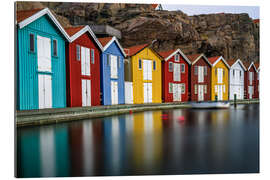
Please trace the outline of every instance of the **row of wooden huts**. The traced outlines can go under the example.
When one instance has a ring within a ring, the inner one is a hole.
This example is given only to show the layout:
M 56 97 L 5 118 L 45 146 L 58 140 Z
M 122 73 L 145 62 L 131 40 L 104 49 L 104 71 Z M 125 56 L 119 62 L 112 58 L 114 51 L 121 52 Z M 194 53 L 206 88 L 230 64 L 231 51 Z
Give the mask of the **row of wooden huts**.
M 252 98 L 259 98 L 259 65 L 254 63 L 244 64 L 240 59 L 227 61 L 221 56 L 208 58 L 202 54 L 191 55 L 187 56 L 179 49 L 161 52 L 155 52 L 148 43 L 127 48 L 122 47 L 116 37 L 97 38 L 88 25 L 63 28 L 48 8 L 22 11 L 17 11 L 16 18 L 17 31 L 16 35 L 17 41 L 16 53 L 17 91 L 17 110 L 23 110 L 88 106 L 122 104 L 159 103 L 163 102 L 223 100 L 233 99 L 237 95 L 237 99 Z

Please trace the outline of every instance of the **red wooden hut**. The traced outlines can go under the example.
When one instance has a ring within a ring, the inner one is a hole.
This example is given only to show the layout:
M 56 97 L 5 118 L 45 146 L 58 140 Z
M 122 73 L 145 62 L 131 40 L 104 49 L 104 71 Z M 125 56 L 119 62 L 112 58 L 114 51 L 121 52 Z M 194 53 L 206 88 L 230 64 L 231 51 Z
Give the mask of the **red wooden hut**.
M 102 47 L 100 43 L 92 31 L 89 26 L 78 26 L 74 27 L 65 28 L 65 30 L 68 34 L 70 36 L 71 42 L 66 44 L 67 72 L 67 103 L 69 107 L 91 106 L 100 105 L 100 55 L 102 51 Z
M 188 92 L 189 88 L 188 82 L 189 68 L 190 62 L 183 52 L 179 49 L 175 49 L 177 50 L 164 51 L 159 53 L 164 59 L 164 61 L 162 61 L 162 94 L 163 100 L 164 102 L 183 101 L 188 101 Z
M 260 66 L 258 62 L 254 63 L 254 64 L 256 68 L 256 73 L 255 88 L 255 98 L 259 98 L 259 78 L 260 70 Z
M 211 63 L 209 62 L 207 57 L 203 54 L 195 54 L 191 55 L 186 56 L 190 61 L 191 62 L 190 75 L 189 74 L 190 80 L 189 82 L 190 86 L 190 100 L 193 101 L 210 101 L 211 99 Z
M 246 69 L 245 76 L 245 80 L 244 78 L 245 82 L 244 84 L 245 86 L 245 98 L 247 99 L 251 99 L 255 98 L 255 86 L 257 77 L 256 68 L 254 64 L 254 62 L 248 63 L 249 62 L 245 62 L 244 64 L 247 70 Z

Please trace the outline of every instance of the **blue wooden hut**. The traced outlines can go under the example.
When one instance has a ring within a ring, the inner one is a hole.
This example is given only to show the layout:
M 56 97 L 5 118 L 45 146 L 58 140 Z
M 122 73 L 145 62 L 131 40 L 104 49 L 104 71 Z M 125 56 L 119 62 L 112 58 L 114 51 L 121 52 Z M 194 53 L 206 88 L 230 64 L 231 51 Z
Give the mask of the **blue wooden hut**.
M 117 39 L 116 37 L 107 37 L 103 38 L 99 38 L 99 40 L 103 47 L 103 51 L 101 55 L 101 86 L 102 100 L 102 104 L 105 105 L 124 104 L 125 100 L 124 83 L 124 57 L 126 56 L 124 51 Z
M 66 87 L 65 54 L 65 41 L 69 41 L 69 37 L 60 24 L 47 7 L 43 9 L 38 9 L 21 11 L 17 11 L 16 18 L 17 30 L 16 69 L 17 77 L 17 110 L 25 110 L 49 108 L 59 108 L 66 107 Z

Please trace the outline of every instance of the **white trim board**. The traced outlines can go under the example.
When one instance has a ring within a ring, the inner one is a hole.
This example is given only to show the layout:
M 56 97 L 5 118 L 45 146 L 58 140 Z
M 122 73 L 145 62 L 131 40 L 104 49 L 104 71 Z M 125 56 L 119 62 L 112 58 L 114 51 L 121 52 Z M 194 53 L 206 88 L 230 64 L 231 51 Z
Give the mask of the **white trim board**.
M 246 72 L 246 68 L 240 59 L 236 59 L 238 60 L 234 62 L 230 67 L 230 70 L 235 64 L 239 63 Z
M 192 65 L 193 65 L 202 57 L 206 60 L 209 65 L 211 66 L 213 65 L 209 62 L 207 57 L 202 53 L 202 54 L 197 57 L 193 62 Z
M 221 60 L 223 61 L 228 68 L 229 70 L 230 68 L 230 67 L 223 57 L 221 56 L 214 62 L 216 63 L 212 64 L 212 68 L 213 67 Z
M 119 42 L 115 36 L 113 36 L 111 40 L 103 47 L 103 51 L 104 51 L 115 41 L 120 49 L 122 53 L 124 56 L 125 58 L 126 56 L 126 55 L 122 47 Z
M 27 18 L 22 21 L 18 24 L 20 29 L 21 29 L 34 21 L 46 14 L 48 15 L 60 31 L 69 42 L 70 42 L 70 38 L 69 36 L 61 25 L 55 17 L 48 8 L 46 8 L 42 10 Z
M 83 34 L 88 31 L 93 38 L 96 43 L 102 52 L 103 52 L 103 48 L 101 44 L 98 40 L 97 38 L 91 29 L 90 26 L 86 25 L 84 25 L 86 26 L 72 36 L 70 38 L 70 42 L 72 42 L 78 38 Z
M 256 66 L 255 66 L 253 61 L 252 61 L 247 70 L 250 71 L 248 70 L 252 67 L 250 66 L 254 66 L 256 72 L 257 70 Z
M 166 61 L 172 57 L 174 55 L 179 52 L 188 63 L 191 64 L 190 60 L 186 57 L 184 53 L 179 49 L 178 49 L 172 53 L 167 57 L 164 59 Z

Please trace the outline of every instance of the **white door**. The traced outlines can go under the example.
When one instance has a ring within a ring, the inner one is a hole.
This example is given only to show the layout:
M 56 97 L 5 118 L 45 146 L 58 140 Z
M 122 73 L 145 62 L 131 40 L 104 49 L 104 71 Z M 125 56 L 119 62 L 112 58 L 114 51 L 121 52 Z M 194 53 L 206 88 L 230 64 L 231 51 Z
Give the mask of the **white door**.
M 173 84 L 173 101 L 177 101 L 177 84 L 173 83 L 172 86 Z
M 82 82 L 82 106 L 91 106 L 91 80 L 89 80 L 83 79 Z
M 174 63 L 174 67 L 173 65 L 174 69 L 173 76 L 174 81 L 181 81 L 180 65 L 179 63 L 178 63 Z
M 223 81 L 223 69 L 221 68 L 217 68 L 217 76 L 218 74 L 217 79 L 218 83 L 222 83 Z
M 152 61 L 150 60 L 143 60 L 143 79 L 146 80 L 152 80 Z
M 204 99 L 204 85 L 198 85 L 198 101 L 203 101 Z
M 111 104 L 114 105 L 114 104 L 118 104 L 118 82 L 114 81 L 111 81 Z
M 248 89 L 249 95 L 249 99 L 252 99 L 253 93 L 253 86 L 249 86 Z
M 81 47 L 81 73 L 82 75 L 86 75 L 89 76 L 90 74 L 90 50 L 89 48 Z
M 175 84 L 174 82 L 173 87 L 173 101 L 181 101 L 181 84 Z
M 223 100 L 223 85 L 217 85 L 218 87 L 218 100 Z
M 51 72 L 51 42 L 50 38 L 43 37 L 41 36 L 37 36 L 37 45 L 38 67 L 38 71 L 46 71 Z
M 109 64 L 111 64 L 110 69 L 111 67 L 110 71 L 111 69 L 111 78 L 118 78 L 118 71 L 117 60 L 117 56 L 111 55 L 110 54 L 110 59 L 111 63 Z
M 151 103 L 152 101 L 152 83 L 144 83 L 144 102 L 147 103 Z
M 198 66 L 198 81 L 199 83 L 204 82 L 204 66 Z
M 51 75 L 46 75 L 40 74 L 38 75 L 38 79 L 39 97 L 39 109 L 47 108 L 51 108 L 52 106 L 52 87 L 51 83 L 52 79 Z
M 180 84 L 177 85 L 178 101 L 181 101 L 182 91 L 182 85 Z
M 128 104 L 133 104 L 133 93 L 132 82 L 125 82 L 125 103 Z

